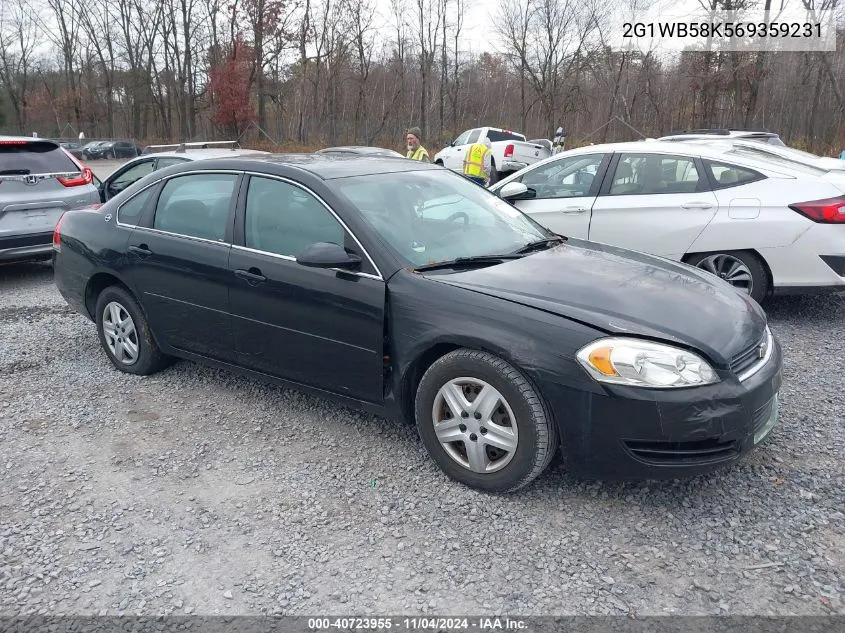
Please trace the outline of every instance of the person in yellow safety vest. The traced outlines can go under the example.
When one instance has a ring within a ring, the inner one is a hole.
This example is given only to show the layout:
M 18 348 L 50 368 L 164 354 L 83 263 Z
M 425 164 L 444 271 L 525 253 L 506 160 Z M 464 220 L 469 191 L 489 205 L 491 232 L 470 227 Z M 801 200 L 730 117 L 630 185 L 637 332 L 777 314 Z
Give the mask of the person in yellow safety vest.
M 475 143 L 467 150 L 465 159 L 463 165 L 464 176 L 482 186 L 489 184 L 490 175 L 492 170 L 492 161 L 491 142 L 485 137 L 483 141 Z
M 408 152 L 407 153 L 406 158 L 425 162 L 431 162 L 427 151 L 421 144 L 420 141 L 422 134 L 420 127 L 413 127 L 408 130 L 406 139 Z

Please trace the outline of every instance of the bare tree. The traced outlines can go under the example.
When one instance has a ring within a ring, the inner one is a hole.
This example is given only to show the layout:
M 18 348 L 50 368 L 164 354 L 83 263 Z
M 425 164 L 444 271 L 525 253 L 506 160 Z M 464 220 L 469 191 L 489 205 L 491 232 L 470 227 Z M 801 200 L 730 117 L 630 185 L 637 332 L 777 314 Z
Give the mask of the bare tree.
M 27 127 L 28 103 L 32 70 L 33 56 L 38 40 L 38 27 L 36 19 L 25 0 L 15 0 L 6 5 L 0 13 L 0 80 L 5 88 L 19 128 L 24 131 Z

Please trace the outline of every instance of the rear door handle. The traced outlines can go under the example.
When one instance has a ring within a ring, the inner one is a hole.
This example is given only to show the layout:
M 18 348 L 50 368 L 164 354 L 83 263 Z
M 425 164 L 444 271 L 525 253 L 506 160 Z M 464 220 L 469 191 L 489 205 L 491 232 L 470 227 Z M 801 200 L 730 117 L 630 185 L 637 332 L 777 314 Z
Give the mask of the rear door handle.
M 710 209 L 714 206 L 712 203 L 704 202 L 688 202 L 681 204 L 682 208 L 687 209 L 701 209 L 703 210 Z
M 260 270 L 253 267 L 248 270 L 240 269 L 234 271 L 235 276 L 240 279 L 247 281 L 251 285 L 256 285 L 264 282 L 268 279 L 261 274 Z
M 142 244 L 138 246 L 129 246 L 127 250 L 131 253 L 135 254 L 143 258 L 152 255 L 152 251 L 148 247 L 146 244 Z
M 587 211 L 587 207 L 575 206 L 563 207 L 562 212 L 568 214 L 575 214 L 582 213 Z

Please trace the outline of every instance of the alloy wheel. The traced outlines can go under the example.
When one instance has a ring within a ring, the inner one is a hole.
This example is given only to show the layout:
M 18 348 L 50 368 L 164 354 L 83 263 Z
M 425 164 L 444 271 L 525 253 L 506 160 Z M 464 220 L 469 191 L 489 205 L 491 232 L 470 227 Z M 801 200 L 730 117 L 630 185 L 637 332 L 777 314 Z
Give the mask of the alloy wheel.
M 124 306 L 117 302 L 111 301 L 105 307 L 103 313 L 103 321 L 102 325 L 107 347 L 116 360 L 125 365 L 131 365 L 137 362 L 139 354 L 139 342 L 136 327 L 132 318 Z
M 460 377 L 449 381 L 438 390 L 433 403 L 432 416 L 436 437 L 447 454 L 456 462 L 468 470 L 481 474 L 499 471 L 510 463 L 514 456 L 518 443 L 518 430 L 515 415 L 503 395 L 489 383 L 473 377 Z
M 748 266 L 736 257 L 726 254 L 714 254 L 703 259 L 698 263 L 698 267 L 723 279 L 735 287 L 751 295 L 753 288 L 753 276 Z

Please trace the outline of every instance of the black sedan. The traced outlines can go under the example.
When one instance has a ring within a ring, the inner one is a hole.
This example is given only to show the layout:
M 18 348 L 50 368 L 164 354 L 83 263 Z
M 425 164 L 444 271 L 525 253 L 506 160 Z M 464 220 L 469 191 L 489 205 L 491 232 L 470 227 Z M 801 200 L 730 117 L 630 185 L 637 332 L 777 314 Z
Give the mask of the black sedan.
M 102 347 L 116 369 L 141 376 L 162 370 L 174 358 L 189 359 L 306 390 L 375 412 L 414 421 L 429 453 L 443 471 L 464 484 L 487 491 L 513 491 L 529 483 L 546 468 L 559 446 L 571 470 L 581 476 L 617 479 L 670 478 L 701 473 L 734 462 L 762 441 L 777 422 L 782 356 L 759 305 L 710 273 L 652 256 L 557 236 L 485 189 L 437 166 L 400 159 L 291 155 L 203 160 L 160 169 L 127 188 L 100 208 L 65 212 L 55 232 L 55 283 L 69 304 L 96 324 Z

